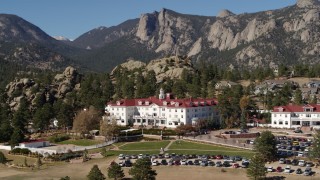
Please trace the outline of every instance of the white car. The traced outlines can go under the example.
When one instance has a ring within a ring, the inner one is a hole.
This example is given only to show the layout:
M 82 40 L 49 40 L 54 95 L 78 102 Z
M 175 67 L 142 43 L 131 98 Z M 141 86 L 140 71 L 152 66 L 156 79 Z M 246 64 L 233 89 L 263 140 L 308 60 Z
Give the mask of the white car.
M 298 157 L 303 157 L 304 155 L 304 153 L 303 152 L 299 152 L 298 155 Z
M 143 158 L 143 154 L 139 154 L 138 157 L 138 159 L 142 159 Z
M 153 160 L 155 161 L 152 161 L 152 166 L 157 166 L 158 165 L 158 161 L 157 160 Z
M 298 165 L 302 167 L 305 166 L 305 161 L 303 160 L 299 160 L 299 161 Z
M 164 157 L 166 158 L 170 158 L 170 156 L 167 152 Z
M 280 164 L 284 164 L 285 163 L 285 159 L 284 158 L 280 158 L 279 161 Z
M 291 173 L 291 166 L 286 166 L 284 170 L 284 173 Z
M 181 160 L 181 165 L 187 165 L 187 161 L 185 160 Z
M 118 158 L 119 160 L 123 160 L 125 157 L 125 155 L 123 154 L 119 154 Z
M 267 168 L 267 172 L 273 172 L 273 166 L 272 168 L 271 166 Z

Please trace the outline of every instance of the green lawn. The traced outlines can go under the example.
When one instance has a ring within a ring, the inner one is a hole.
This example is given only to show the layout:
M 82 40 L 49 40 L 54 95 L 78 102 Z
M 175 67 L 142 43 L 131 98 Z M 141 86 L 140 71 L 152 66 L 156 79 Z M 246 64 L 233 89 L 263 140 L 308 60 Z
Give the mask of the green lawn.
M 245 151 L 247 150 L 239 151 L 219 151 L 221 150 L 215 151 L 210 151 L 198 150 L 200 151 L 192 150 L 170 150 L 165 153 L 185 154 L 189 154 L 204 155 L 221 155 L 236 156 L 240 156 L 250 158 L 252 157 L 254 153 L 251 151 Z
M 169 141 L 154 141 L 150 142 L 145 142 L 129 143 L 122 146 L 118 148 L 122 149 L 120 150 L 156 150 L 160 151 L 161 146 L 163 148 L 164 148 L 171 142 Z
M 89 146 L 101 143 L 101 141 L 92 140 L 88 139 L 84 139 L 74 140 L 70 139 L 68 140 L 59 142 L 56 144 L 71 144 L 79 146 Z
M 175 141 L 169 148 L 170 150 L 181 149 L 185 150 L 189 149 L 196 150 L 211 150 L 228 151 L 237 151 L 240 149 L 234 148 L 221 146 L 208 144 L 204 144 L 195 142 L 192 142 L 180 140 L 181 141 Z
M 113 150 L 109 150 L 111 151 L 107 151 L 107 156 L 118 156 L 120 154 L 132 155 L 135 154 L 133 155 L 144 154 L 148 154 L 150 155 L 155 154 L 159 154 L 160 151 L 153 150 L 147 151 L 125 151 L 119 150 L 115 151 Z

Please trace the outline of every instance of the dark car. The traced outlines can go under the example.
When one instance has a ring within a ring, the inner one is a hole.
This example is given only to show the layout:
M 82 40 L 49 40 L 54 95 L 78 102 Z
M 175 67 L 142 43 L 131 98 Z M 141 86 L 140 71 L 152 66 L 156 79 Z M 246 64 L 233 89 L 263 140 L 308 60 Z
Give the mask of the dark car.
M 222 165 L 225 167 L 230 167 L 230 162 L 228 161 L 224 161 Z
M 130 160 L 126 160 L 124 163 L 124 166 L 127 167 L 131 167 L 132 166 L 132 162 Z
M 161 160 L 161 165 L 168 165 L 167 161 L 164 159 Z
M 281 168 L 280 166 L 276 168 L 276 172 L 282 172 L 282 166 Z
M 197 160 L 194 160 L 194 165 L 199 166 L 200 164 L 199 160 L 195 159 Z
M 249 164 L 249 162 L 248 161 L 244 161 L 241 163 L 241 167 L 244 168 L 248 168 Z
M 189 165 L 194 165 L 194 163 L 190 160 L 186 163 Z
M 296 171 L 296 174 L 302 174 L 304 172 L 300 169 L 302 168 L 298 168 Z
M 212 161 L 208 161 L 208 166 L 215 166 L 215 163 Z
M 292 163 L 291 160 L 287 159 L 286 161 L 285 159 L 285 164 L 291 164 Z
M 293 159 L 291 162 L 291 163 L 293 166 L 297 166 L 298 164 L 298 160 L 297 159 Z

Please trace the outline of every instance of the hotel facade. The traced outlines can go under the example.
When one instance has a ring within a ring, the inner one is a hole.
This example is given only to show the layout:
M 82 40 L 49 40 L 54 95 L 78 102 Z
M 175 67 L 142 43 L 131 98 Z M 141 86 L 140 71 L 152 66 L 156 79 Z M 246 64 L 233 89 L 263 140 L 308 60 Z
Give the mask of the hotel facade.
M 158 98 L 154 97 L 145 98 L 139 99 L 125 99 L 107 103 L 105 110 L 106 114 L 102 119 L 107 120 L 115 119 L 118 125 L 124 126 L 130 124 L 138 126 L 142 125 L 145 126 L 150 126 L 165 127 L 174 128 L 180 125 L 185 124 L 194 124 L 197 120 L 202 119 L 211 119 L 220 122 L 220 118 L 217 107 L 217 101 L 214 99 L 196 99 L 192 98 L 182 99 L 173 98 L 173 95 L 169 93 L 165 94 L 162 88 Z

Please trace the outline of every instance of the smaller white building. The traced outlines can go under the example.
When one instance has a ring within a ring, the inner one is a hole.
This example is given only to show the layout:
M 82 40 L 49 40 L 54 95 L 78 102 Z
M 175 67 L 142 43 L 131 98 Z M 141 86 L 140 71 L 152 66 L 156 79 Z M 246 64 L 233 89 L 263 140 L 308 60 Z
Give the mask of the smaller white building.
M 271 113 L 271 127 L 278 128 L 298 128 L 307 127 L 319 129 L 320 127 L 320 105 L 309 104 L 307 105 L 296 105 L 278 106 L 274 107 L 272 112 Z
M 19 143 L 19 147 L 22 148 L 37 148 L 50 146 L 50 145 L 49 141 L 43 140 L 33 140 L 31 141 Z

